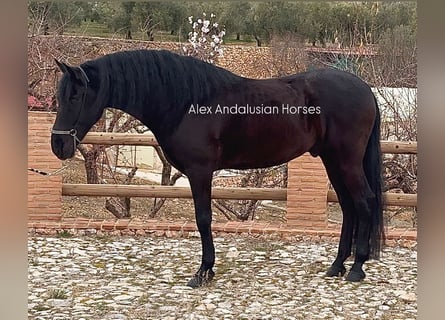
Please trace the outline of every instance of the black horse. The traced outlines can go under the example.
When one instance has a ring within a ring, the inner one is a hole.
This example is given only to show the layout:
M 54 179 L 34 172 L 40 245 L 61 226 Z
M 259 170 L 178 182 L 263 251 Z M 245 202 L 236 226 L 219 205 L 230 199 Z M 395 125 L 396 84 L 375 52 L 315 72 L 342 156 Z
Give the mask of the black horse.
M 327 276 L 343 276 L 346 271 L 344 264 L 355 244 L 355 261 L 345 280 L 358 282 L 366 276 L 361 266 L 370 258 L 378 258 L 384 237 L 383 227 L 380 134 L 380 117 L 376 100 L 369 86 L 353 74 L 331 69 L 322 69 L 274 79 L 256 80 L 238 76 L 226 70 L 191 57 L 184 57 L 167 51 L 138 50 L 113 53 L 84 63 L 75 67 L 56 61 L 63 74 L 58 87 L 57 97 L 59 106 L 51 138 L 52 151 L 61 160 L 73 157 L 77 145 L 101 116 L 106 107 L 117 108 L 137 118 L 152 131 L 170 163 L 187 176 L 190 182 L 195 207 L 196 221 L 202 241 L 202 260 L 199 270 L 187 285 L 197 287 L 212 279 L 215 253 L 211 229 L 211 184 L 213 171 L 226 168 L 241 169 L 268 167 L 284 163 L 307 152 L 321 157 L 339 200 L 343 213 L 343 221 L 337 257 L 327 272 Z

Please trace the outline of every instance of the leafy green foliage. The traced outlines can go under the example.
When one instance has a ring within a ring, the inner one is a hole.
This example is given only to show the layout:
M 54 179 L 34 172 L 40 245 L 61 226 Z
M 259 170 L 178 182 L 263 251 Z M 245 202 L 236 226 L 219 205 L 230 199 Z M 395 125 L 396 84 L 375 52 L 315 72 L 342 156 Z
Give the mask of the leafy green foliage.
M 406 26 L 415 35 L 417 28 L 417 6 L 415 2 L 364 2 L 272 1 L 268 2 L 242 1 L 204 2 L 165 1 L 89 2 L 64 2 L 48 1 L 44 2 L 30 1 L 28 5 L 30 34 L 61 34 L 67 31 L 88 34 L 90 26 L 101 30 L 99 36 L 116 36 L 146 40 L 165 40 L 186 41 L 189 28 L 187 17 L 198 16 L 204 12 L 212 12 L 218 15 L 221 24 L 228 32 L 226 41 L 256 41 L 257 45 L 269 44 L 272 38 L 291 32 L 296 34 L 312 45 L 323 46 L 335 44 L 341 47 L 376 44 L 388 29 L 393 29 L 399 26 Z

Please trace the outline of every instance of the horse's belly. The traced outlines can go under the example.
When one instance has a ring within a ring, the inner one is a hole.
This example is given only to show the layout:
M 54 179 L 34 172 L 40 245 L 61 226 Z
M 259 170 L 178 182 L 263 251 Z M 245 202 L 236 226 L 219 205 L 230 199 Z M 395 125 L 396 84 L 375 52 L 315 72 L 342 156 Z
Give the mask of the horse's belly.
M 185 117 L 181 125 L 165 146 L 165 151 L 176 165 L 182 167 L 195 166 L 199 163 L 209 165 L 215 169 L 231 168 L 236 169 L 263 168 L 282 164 L 309 151 L 316 141 L 317 133 L 314 126 L 303 117 L 267 116 L 261 117 L 237 116 L 233 117 L 229 116 L 209 117 Z
M 236 143 L 224 145 L 220 163 L 221 168 L 245 169 L 254 168 L 263 168 L 283 164 L 299 156 L 308 151 L 311 146 L 308 142 L 309 140 L 302 141 L 297 139 L 289 139 L 279 138 L 275 138 L 266 140 L 260 138 L 242 143 L 242 140 Z

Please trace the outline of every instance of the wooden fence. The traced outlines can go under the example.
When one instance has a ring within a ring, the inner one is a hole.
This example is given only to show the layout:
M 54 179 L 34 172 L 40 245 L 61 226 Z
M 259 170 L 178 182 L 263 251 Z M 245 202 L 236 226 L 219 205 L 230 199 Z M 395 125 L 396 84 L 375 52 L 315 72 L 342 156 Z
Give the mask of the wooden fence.
M 192 198 L 190 189 L 186 187 L 164 186 L 119 185 L 113 184 L 106 185 L 102 184 L 93 185 L 89 184 L 65 184 L 62 185 L 62 194 L 68 196 L 105 196 L 128 197 L 146 197 L 169 198 Z M 269 200 L 286 201 L 287 197 L 287 189 L 255 188 L 222 188 L 214 187 L 212 193 L 212 197 L 219 199 Z M 114 133 L 92 132 L 87 134 L 81 143 L 109 145 L 123 145 L 154 146 L 158 145 L 154 136 L 146 134 Z M 404 154 L 417 154 L 417 142 L 403 142 L 381 141 L 381 148 L 383 153 Z M 417 207 L 417 194 L 389 193 L 385 193 L 384 196 L 386 205 L 396 206 Z M 339 202 L 334 191 L 328 191 L 326 201 L 331 202 Z
M 154 136 L 147 134 L 116 133 L 95 132 L 91 132 L 86 135 L 82 141 L 82 143 L 89 144 L 116 145 L 124 145 L 147 146 L 157 146 L 158 144 Z M 402 154 L 417 154 L 417 141 L 409 142 L 405 142 L 381 141 L 381 148 L 383 153 Z

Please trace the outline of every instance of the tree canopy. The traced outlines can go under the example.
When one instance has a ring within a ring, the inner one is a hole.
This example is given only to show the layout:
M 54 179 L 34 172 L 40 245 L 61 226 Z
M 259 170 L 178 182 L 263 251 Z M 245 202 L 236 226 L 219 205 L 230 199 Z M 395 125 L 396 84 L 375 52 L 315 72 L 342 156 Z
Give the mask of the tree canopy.
M 123 37 L 144 40 L 157 40 L 186 41 L 190 27 L 187 17 L 200 15 L 204 12 L 216 14 L 221 25 L 225 26 L 227 42 L 234 41 L 252 42 L 258 45 L 267 45 L 275 35 L 280 35 L 291 32 L 302 38 L 309 44 L 320 46 L 332 44 L 345 47 L 378 43 L 381 38 L 387 37 L 388 30 L 404 27 L 415 38 L 417 27 L 417 9 L 416 2 L 338 2 L 288 1 L 255 2 L 239 1 L 211 2 L 183 2 L 178 1 L 146 2 L 133 1 L 129 2 L 84 2 L 80 1 L 68 2 L 50 1 L 45 2 L 29 1 L 28 5 L 29 17 L 29 31 L 30 35 L 41 34 L 50 34 L 77 33 L 101 36 Z

